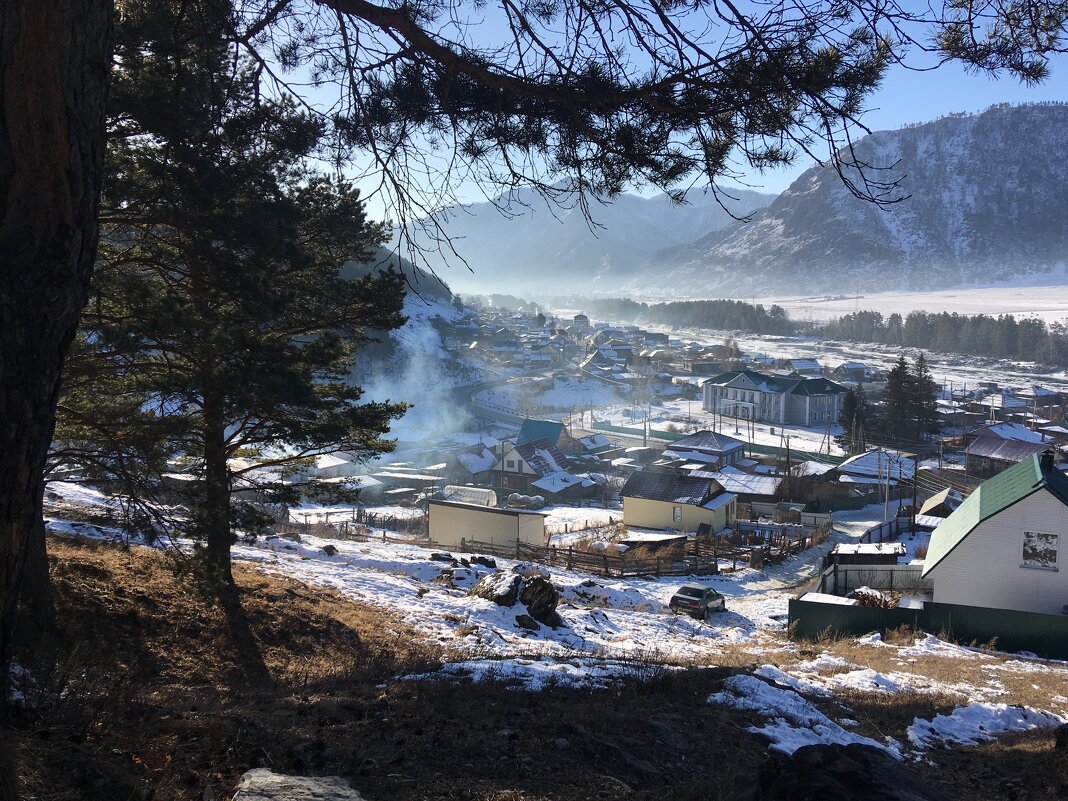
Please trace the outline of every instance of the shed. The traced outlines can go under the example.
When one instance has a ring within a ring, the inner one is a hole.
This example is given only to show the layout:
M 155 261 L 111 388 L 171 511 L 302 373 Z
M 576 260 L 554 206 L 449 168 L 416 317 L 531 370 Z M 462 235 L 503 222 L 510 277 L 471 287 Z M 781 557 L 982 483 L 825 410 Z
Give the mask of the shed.
M 900 558 L 907 554 L 906 544 L 899 542 L 883 542 L 881 543 L 838 543 L 831 552 L 828 560 L 830 564 L 848 565 L 897 564 Z
M 499 509 L 463 502 L 433 499 L 428 502 L 429 534 L 431 541 L 443 547 L 460 548 L 462 540 L 477 540 L 503 546 L 513 545 L 518 541 L 528 544 L 540 546 L 545 544 L 545 515 L 538 512 L 514 509 Z

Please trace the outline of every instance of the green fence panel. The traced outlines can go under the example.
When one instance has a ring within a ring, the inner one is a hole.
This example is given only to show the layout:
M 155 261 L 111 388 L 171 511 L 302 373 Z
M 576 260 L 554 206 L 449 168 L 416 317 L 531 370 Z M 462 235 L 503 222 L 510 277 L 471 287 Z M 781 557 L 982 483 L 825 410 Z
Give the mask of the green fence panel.
M 860 635 L 875 631 L 883 632 L 905 626 L 918 629 L 923 627 L 923 610 L 894 608 L 888 609 L 873 607 L 849 606 L 791 599 L 789 603 L 789 621 L 794 635 L 807 639 L 814 639 L 827 634 L 841 634 Z
M 1068 616 L 1015 611 L 930 602 L 924 606 L 927 619 L 925 630 L 961 643 L 983 645 L 991 644 L 998 650 L 1011 652 L 1028 651 L 1044 657 L 1061 659 L 1068 658 Z

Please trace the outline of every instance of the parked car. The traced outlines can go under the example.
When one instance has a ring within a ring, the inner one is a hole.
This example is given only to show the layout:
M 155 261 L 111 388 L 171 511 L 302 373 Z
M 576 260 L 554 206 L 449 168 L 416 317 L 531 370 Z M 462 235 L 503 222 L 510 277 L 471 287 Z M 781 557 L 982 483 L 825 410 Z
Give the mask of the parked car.
M 674 593 L 669 602 L 669 607 L 675 614 L 686 613 L 697 619 L 705 619 L 708 613 L 725 611 L 725 600 L 724 596 L 711 587 L 699 584 L 688 584 L 681 587 Z

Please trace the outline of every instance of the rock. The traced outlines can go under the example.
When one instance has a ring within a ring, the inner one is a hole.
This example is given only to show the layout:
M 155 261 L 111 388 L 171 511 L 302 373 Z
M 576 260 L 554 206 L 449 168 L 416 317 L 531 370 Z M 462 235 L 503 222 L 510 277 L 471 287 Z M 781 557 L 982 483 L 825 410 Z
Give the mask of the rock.
M 475 556 L 470 559 L 472 564 L 477 564 L 492 569 L 496 569 L 497 565 L 494 559 L 483 556 Z
M 539 575 L 525 577 L 517 573 L 501 573 L 497 572 L 483 577 L 472 586 L 467 594 L 484 598 L 502 606 L 514 606 L 517 602 L 527 607 L 527 613 L 533 620 L 555 628 L 563 622 L 556 610 L 559 600 L 559 593 L 549 580 Z
M 494 573 L 483 577 L 469 590 L 468 594 L 490 600 L 502 606 L 514 606 L 519 597 L 519 593 L 522 583 L 522 579 L 519 575 Z
M 529 614 L 532 618 L 553 628 L 562 625 L 562 620 L 556 610 L 559 600 L 559 593 L 553 584 L 545 578 L 538 576 L 523 580 L 518 600 L 526 606 Z
M 338 551 L 336 547 L 331 544 L 328 544 L 322 547 L 322 552 L 328 556 L 333 556 L 337 555 Z
M 653 733 L 658 743 L 672 749 L 681 750 L 687 746 L 687 741 L 678 731 L 661 721 L 650 719 L 647 723 L 648 727 Z
M 454 563 L 456 561 L 452 555 L 448 553 L 438 552 L 432 552 L 429 557 L 430 560 L 450 563 Z
M 514 573 L 524 578 L 528 578 L 539 577 L 545 579 L 550 579 L 550 573 L 548 569 L 541 565 L 529 562 L 519 562 L 511 569 Z
M 922 777 L 880 748 L 859 744 L 841 745 L 820 744 L 802 747 L 789 757 L 773 756 L 750 787 L 734 797 L 734 801 L 840 801 L 945 801 L 945 796 L 929 786 Z
M 301 777 L 276 774 L 266 769 L 255 769 L 243 774 L 232 801 L 364 801 L 363 797 L 343 779 L 339 777 Z
M 539 624 L 534 619 L 534 618 L 527 614 L 521 614 L 516 616 L 515 621 L 520 627 L 529 631 L 538 631 L 540 628 Z
M 470 568 L 471 564 L 466 558 L 461 557 L 459 560 L 460 565 L 466 568 Z
M 1068 750 L 1068 724 L 1064 724 L 1054 729 L 1055 743 L 1055 749 L 1060 750 Z
M 583 727 L 575 723 L 569 723 L 568 728 L 571 732 L 580 737 L 589 745 L 601 751 L 613 759 L 630 769 L 647 777 L 660 777 L 660 771 L 650 762 L 635 755 L 618 744 L 599 737 Z

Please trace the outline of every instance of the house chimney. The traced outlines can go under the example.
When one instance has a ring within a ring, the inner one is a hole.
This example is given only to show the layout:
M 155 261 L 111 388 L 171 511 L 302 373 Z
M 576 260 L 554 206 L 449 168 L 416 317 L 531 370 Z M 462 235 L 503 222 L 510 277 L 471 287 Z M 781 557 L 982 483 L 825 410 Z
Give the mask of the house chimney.
M 1039 457 L 1040 467 L 1043 472 L 1052 472 L 1055 468 L 1055 455 L 1053 449 L 1044 450 Z

